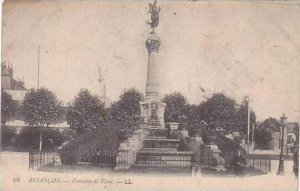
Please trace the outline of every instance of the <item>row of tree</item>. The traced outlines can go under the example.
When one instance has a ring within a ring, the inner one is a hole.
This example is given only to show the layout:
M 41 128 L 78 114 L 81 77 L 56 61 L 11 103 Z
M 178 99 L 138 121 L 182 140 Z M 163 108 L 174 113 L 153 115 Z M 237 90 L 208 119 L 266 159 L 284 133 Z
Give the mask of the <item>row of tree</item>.
M 24 122 L 31 126 L 40 127 L 42 128 L 66 120 L 70 126 L 77 134 L 81 134 L 88 130 L 99 128 L 105 123 L 121 123 L 123 128 L 120 128 L 121 136 L 125 137 L 130 134 L 137 127 L 140 120 L 140 109 L 139 102 L 143 100 L 143 95 L 137 89 L 131 89 L 126 91 L 121 94 L 118 100 L 114 102 L 107 108 L 104 102 L 97 96 L 91 94 L 87 89 L 82 89 L 68 107 L 64 108 L 54 93 L 49 90 L 44 88 L 36 89 L 32 89 L 26 94 L 23 102 L 19 109 L 23 117 Z M 165 96 L 162 100 L 166 104 L 165 115 L 164 117 L 166 122 L 178 122 L 182 123 L 186 121 L 189 125 L 193 125 L 202 128 L 204 124 L 206 128 L 213 129 L 221 129 L 227 132 L 239 131 L 245 133 L 247 132 L 247 105 L 248 103 L 246 99 L 239 105 L 231 98 L 221 93 L 215 93 L 205 101 L 197 105 L 188 103 L 187 99 L 179 92 L 175 92 Z M 2 106 L 1 119 L 1 123 L 4 124 L 12 117 L 18 108 L 12 100 L 11 96 L 4 91 L 1 91 Z M 255 114 L 251 111 L 251 123 L 255 123 Z M 42 131 L 40 131 L 40 148 L 42 148 Z
M 191 125 L 196 125 L 200 127 L 206 126 L 210 129 L 222 129 L 227 133 L 231 133 L 235 131 L 245 134 L 247 133 L 248 113 L 248 102 L 247 98 L 244 99 L 241 105 L 240 105 L 233 99 L 226 95 L 222 93 L 215 93 L 209 98 L 203 102 L 197 105 L 193 104 L 189 104 L 186 98 L 179 92 L 175 92 L 165 96 L 162 101 L 166 103 L 165 116 L 165 121 L 168 122 L 173 121 L 180 122 L 184 119 Z M 256 121 L 255 113 L 252 110 L 250 113 L 250 126 L 254 125 Z

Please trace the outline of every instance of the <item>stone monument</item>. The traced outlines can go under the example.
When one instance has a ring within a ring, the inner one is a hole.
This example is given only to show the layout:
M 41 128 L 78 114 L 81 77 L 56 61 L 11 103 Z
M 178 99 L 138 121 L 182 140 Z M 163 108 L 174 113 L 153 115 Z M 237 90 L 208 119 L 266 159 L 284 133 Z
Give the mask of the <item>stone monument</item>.
M 145 43 L 148 53 L 147 83 L 146 84 L 146 97 L 144 101 L 140 103 L 142 122 L 139 129 L 135 131 L 133 136 L 120 144 L 118 155 L 116 161 L 117 163 L 116 170 L 129 170 L 134 169 L 135 171 L 140 170 L 146 172 L 159 170 L 164 171 L 169 170 L 179 172 L 189 172 L 191 168 L 193 151 L 178 151 L 178 147 L 181 139 L 173 139 L 167 138 L 168 129 L 165 128 L 164 117 L 164 112 L 166 104 L 161 102 L 159 94 L 158 69 L 159 69 L 159 49 L 161 42 L 159 36 L 155 33 L 155 29 L 158 25 L 160 8 L 155 0 L 153 4 L 149 3 L 149 13 L 151 13 L 151 22 L 148 23 L 152 29 Z M 175 125 L 172 122 L 170 129 L 176 130 L 178 128 L 171 128 Z
M 159 66 L 159 50 L 161 43 L 160 39 L 155 32 L 155 29 L 158 25 L 159 21 L 159 17 L 160 7 L 157 7 L 155 0 L 154 3 L 149 5 L 149 13 L 151 13 L 151 22 L 146 22 L 151 26 L 152 30 L 147 39 L 145 44 L 148 52 L 148 63 L 147 74 L 146 93 L 146 97 L 144 102 L 140 102 L 141 111 L 141 115 L 143 123 L 143 128 L 152 127 L 156 128 L 160 128 L 164 127 L 164 111 L 166 104 L 160 101 L 159 90 L 158 74 Z

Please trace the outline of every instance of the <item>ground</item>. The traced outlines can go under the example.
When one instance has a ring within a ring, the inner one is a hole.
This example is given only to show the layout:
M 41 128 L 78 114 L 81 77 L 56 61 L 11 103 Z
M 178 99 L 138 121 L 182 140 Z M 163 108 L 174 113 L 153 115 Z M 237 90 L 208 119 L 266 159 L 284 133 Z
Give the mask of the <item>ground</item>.
M 202 176 L 195 177 L 183 176 L 185 177 L 171 176 L 157 176 L 145 175 L 143 176 L 134 174 L 132 175 L 111 173 L 103 171 L 82 171 L 65 173 L 30 171 L 28 169 L 28 153 L 5 152 L 1 152 L 0 156 L 1 162 L 1 171 L 2 175 L 0 180 L 1 190 L 44 190 L 42 191 L 51 190 L 99 190 L 105 188 L 108 190 L 142 190 L 170 190 L 174 191 L 181 190 L 199 190 L 201 187 L 201 191 L 212 190 L 221 190 L 225 191 L 242 190 L 261 190 L 280 191 L 285 190 L 290 191 L 297 190 L 298 186 L 298 182 L 295 178 L 292 172 L 293 161 L 285 161 L 285 176 L 277 176 L 276 173 L 278 166 L 278 162 L 272 161 L 272 173 L 266 175 L 243 177 L 200 177 Z M 61 181 L 64 183 L 59 183 Z

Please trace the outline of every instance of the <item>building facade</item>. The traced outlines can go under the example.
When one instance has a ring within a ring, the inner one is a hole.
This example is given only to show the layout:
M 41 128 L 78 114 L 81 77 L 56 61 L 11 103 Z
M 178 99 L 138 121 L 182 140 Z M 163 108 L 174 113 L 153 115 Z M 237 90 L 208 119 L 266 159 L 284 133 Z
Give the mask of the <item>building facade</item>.
M 19 104 L 23 101 L 24 97 L 28 90 L 25 88 L 25 84 L 23 78 L 22 80 L 17 78 L 17 80 L 15 79 L 14 78 L 12 65 L 11 64 L 4 61 L 1 64 L 1 91 L 3 91 L 3 90 L 12 96 L 12 99 L 15 101 Z

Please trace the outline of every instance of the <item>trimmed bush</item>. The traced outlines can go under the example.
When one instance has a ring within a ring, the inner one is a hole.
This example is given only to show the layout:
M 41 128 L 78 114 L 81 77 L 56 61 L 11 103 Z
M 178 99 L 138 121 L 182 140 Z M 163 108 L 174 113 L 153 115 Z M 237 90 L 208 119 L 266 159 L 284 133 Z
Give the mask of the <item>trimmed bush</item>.
M 90 162 L 94 159 L 97 154 L 109 151 L 116 151 L 119 147 L 120 142 L 119 141 L 119 130 L 118 132 L 119 127 L 115 125 L 110 124 L 96 129 L 91 130 L 79 136 L 65 145 L 63 147 L 60 152 L 60 157 L 62 164 L 69 165 L 76 164 L 79 162 Z
M 43 128 L 33 127 L 29 126 L 31 127 L 23 127 L 19 135 L 17 135 L 15 145 L 16 149 L 22 151 L 31 149 L 34 150 L 39 150 L 39 141 L 40 131 L 42 131 L 42 142 L 43 140 L 42 149 L 44 151 L 50 151 L 60 146 L 64 141 L 63 135 L 58 130 L 51 128 Z

